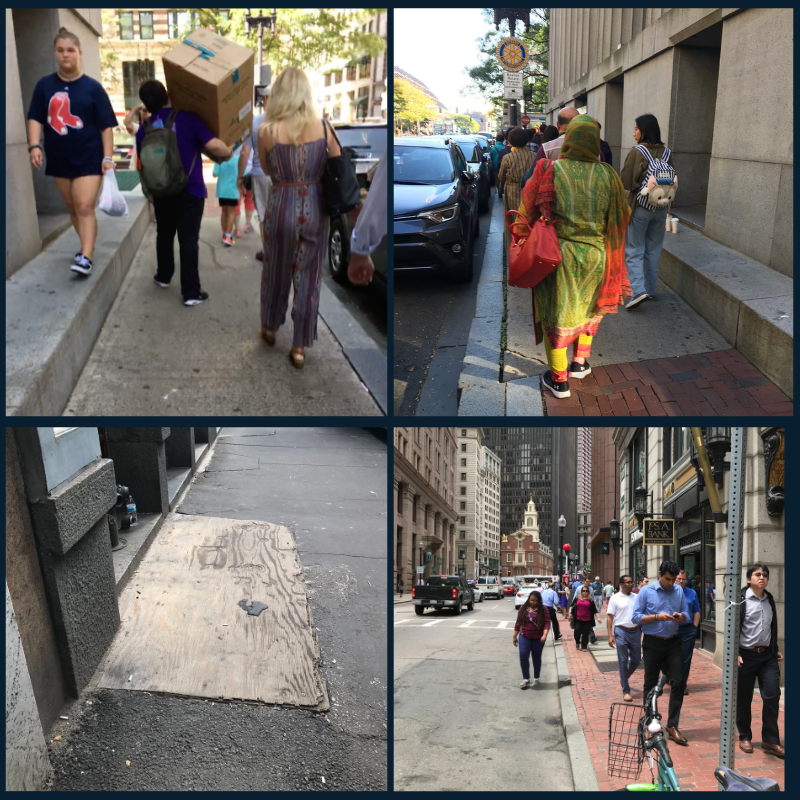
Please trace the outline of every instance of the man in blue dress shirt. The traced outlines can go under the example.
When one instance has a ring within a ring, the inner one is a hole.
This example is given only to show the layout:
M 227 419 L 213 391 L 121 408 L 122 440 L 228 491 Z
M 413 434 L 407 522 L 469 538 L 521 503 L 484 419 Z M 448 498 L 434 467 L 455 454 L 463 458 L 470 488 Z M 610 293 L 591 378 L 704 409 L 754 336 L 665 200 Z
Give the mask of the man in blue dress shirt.
M 688 575 L 686 570 L 681 570 L 676 581 L 683 591 L 686 599 L 689 617 L 687 621 L 680 623 L 678 631 L 681 643 L 684 665 L 684 696 L 689 695 L 688 684 L 688 679 L 698 630 L 701 616 L 701 607 L 696 592 L 687 585 Z
M 680 571 L 678 564 L 672 561 L 664 561 L 660 564 L 658 581 L 641 588 L 637 598 L 632 618 L 633 625 L 642 625 L 643 634 L 642 651 L 644 666 L 644 697 L 655 686 L 662 671 L 670 675 L 672 680 L 667 727 L 668 734 L 677 744 L 688 745 L 688 741 L 678 730 L 679 721 L 685 686 L 683 654 L 678 629 L 680 623 L 689 620 L 687 603 L 683 590 L 675 583 Z

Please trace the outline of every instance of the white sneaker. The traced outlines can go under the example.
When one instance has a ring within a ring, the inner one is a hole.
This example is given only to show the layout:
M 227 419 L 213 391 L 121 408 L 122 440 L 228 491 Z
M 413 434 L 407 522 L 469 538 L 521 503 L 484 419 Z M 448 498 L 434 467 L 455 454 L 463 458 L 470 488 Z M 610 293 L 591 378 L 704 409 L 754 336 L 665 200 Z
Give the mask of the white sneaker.
M 521 684 L 520 683 L 520 688 L 524 690 L 525 689 L 529 688 L 530 684 L 530 680 L 523 680 Z
M 540 683 L 539 679 L 533 679 L 532 682 L 532 686 L 536 686 Z

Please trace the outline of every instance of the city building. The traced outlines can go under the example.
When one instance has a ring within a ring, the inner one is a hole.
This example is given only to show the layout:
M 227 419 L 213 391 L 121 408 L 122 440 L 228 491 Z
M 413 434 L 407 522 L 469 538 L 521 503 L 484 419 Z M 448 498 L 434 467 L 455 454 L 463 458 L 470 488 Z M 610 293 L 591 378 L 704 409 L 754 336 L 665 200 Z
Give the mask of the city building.
M 690 428 L 630 428 L 613 428 L 613 437 L 617 453 L 617 474 L 620 490 L 621 547 L 617 556 L 619 567 L 638 578 L 646 576 L 652 581 L 657 579 L 659 565 L 664 558 L 675 561 L 688 572 L 687 584 L 698 593 L 702 609 L 698 646 L 714 655 L 715 664 L 721 666 L 725 613 L 725 577 L 728 547 L 728 524 L 714 522 L 706 481 L 699 473 L 697 456 Z M 784 429 L 771 427 L 746 428 L 746 483 L 740 498 L 743 503 L 742 572 L 736 586 L 744 586 L 746 566 L 758 562 L 764 563 L 770 569 L 769 590 L 775 599 L 778 621 L 778 648 L 784 650 L 785 598 Z M 731 510 L 730 489 L 731 428 L 702 428 L 703 434 L 713 467 L 713 481 L 717 488 L 723 514 Z M 642 519 L 651 517 L 674 520 L 675 538 L 673 545 L 644 546 Z M 646 516 L 637 517 L 634 504 L 637 487 L 646 506 Z
M 470 579 L 487 574 L 497 574 L 500 567 L 500 543 L 499 520 L 501 499 L 500 494 L 501 460 L 488 448 L 483 445 L 484 428 L 459 428 L 457 437 L 458 459 L 456 489 L 458 506 L 457 565 L 459 573 Z
M 433 574 L 456 574 L 455 535 L 457 521 L 455 485 L 455 466 L 458 450 L 454 428 L 395 427 L 394 432 L 394 587 L 400 578 L 409 589 L 420 577 L 426 578 Z
M 792 375 L 784 366 L 793 359 L 792 330 L 778 321 L 790 319 L 793 295 L 793 245 L 793 8 L 597 8 L 553 8 L 550 17 L 550 51 L 547 114 L 552 123 L 562 107 L 572 106 L 595 117 L 602 125 L 602 135 L 611 147 L 614 168 L 620 170 L 632 146 L 634 120 L 647 112 L 658 118 L 662 139 L 672 151 L 679 186 L 673 210 L 686 232 L 682 241 L 668 235 L 661 258 L 659 277 L 788 395 L 793 394 Z M 737 274 L 757 275 L 764 297 L 779 298 L 783 316 L 744 310 L 755 297 L 747 288 L 734 286 Z M 762 133 L 748 121 L 754 108 L 780 108 L 769 139 L 776 144 L 764 152 Z M 707 271 L 711 262 L 726 265 L 726 271 Z M 743 313 L 752 331 L 742 332 Z
M 485 427 L 484 443 L 500 458 L 502 464 L 501 485 L 500 534 L 507 537 L 516 532 L 531 496 L 537 507 L 540 541 L 553 551 L 557 572 L 559 568 L 559 548 L 564 544 L 570 544 L 574 555 L 578 538 L 576 467 L 577 451 L 576 427 L 540 428 L 507 428 Z M 565 522 L 563 532 L 559 529 L 558 520 L 563 515 Z
M 605 579 L 609 577 L 615 582 L 618 578 L 619 555 L 613 553 L 610 537 L 610 524 L 612 520 L 619 519 L 620 510 L 620 482 L 618 474 L 617 453 L 613 438 L 613 427 L 594 427 L 592 431 L 592 465 L 591 488 L 591 531 L 588 543 L 587 561 L 594 576 L 598 575 Z
M 592 534 L 591 511 L 584 512 L 578 511 L 578 542 L 576 552 L 578 569 L 582 569 L 587 567 L 590 561 L 590 542 Z
M 424 83 L 398 66 L 394 66 L 394 77 L 407 81 L 419 89 L 430 98 L 431 102 L 430 108 L 432 112 L 432 116 L 436 118 L 443 118 L 449 115 L 448 109 Z
M 552 549 L 540 541 L 539 530 L 538 513 L 531 493 L 530 498 L 523 517 L 523 526 L 513 533 L 502 537 L 501 550 L 501 576 L 540 575 L 554 576 L 554 565 Z
M 6 231 L 14 233 L 6 236 L 6 275 L 7 279 L 39 253 L 71 224 L 64 202 L 52 178 L 31 167 L 26 122 L 28 110 L 35 86 L 39 79 L 57 70 L 53 42 L 59 28 L 66 27 L 81 39 L 84 73 L 101 81 L 101 63 L 99 41 L 101 26 L 101 9 L 6 8 L 6 157 L 5 161 L 7 194 L 6 211 Z
M 339 59 L 325 65 L 313 74 L 313 81 L 321 111 L 332 121 L 349 122 L 360 120 L 387 120 L 386 84 L 388 71 L 388 56 L 385 47 L 382 52 L 371 58 L 366 56 L 350 61 Z M 378 33 L 386 43 L 388 15 L 386 11 L 380 11 L 361 24 L 363 32 Z

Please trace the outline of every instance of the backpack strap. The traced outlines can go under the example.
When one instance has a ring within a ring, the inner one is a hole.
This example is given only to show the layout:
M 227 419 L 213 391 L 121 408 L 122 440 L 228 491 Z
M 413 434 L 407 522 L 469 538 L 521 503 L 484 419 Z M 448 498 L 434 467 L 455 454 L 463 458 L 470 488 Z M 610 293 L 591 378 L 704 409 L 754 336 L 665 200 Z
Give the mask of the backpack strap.
M 655 160 L 653 156 L 645 146 L 641 145 L 638 145 L 633 148 L 639 150 L 645 157 L 650 167 L 653 167 Z
M 165 127 L 173 128 L 172 127 L 175 121 L 179 112 L 179 110 L 173 107 L 165 122 Z

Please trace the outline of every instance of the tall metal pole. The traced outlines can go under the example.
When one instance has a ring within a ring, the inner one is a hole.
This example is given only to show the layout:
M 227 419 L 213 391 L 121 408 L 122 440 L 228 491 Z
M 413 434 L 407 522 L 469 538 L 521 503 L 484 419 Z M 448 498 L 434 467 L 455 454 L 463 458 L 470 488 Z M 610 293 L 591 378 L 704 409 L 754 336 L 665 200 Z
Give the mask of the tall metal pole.
M 721 709 L 721 729 L 719 763 L 733 769 L 735 752 L 735 723 L 738 670 L 739 631 L 741 610 L 740 603 L 746 466 L 747 428 L 732 428 L 731 445 L 730 495 L 728 513 L 727 558 L 725 577 L 725 610 L 723 652 L 723 671 Z M 713 484 L 714 478 L 710 471 L 704 477 L 706 485 Z
M 259 22 L 258 39 L 258 82 L 260 85 L 261 79 L 261 70 L 263 63 L 263 22 Z

